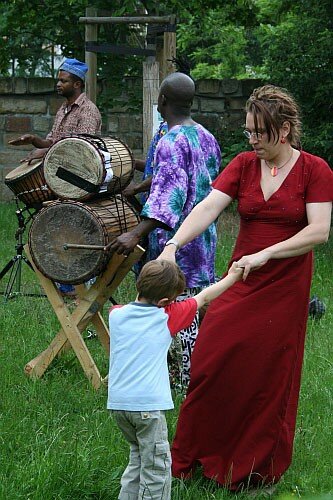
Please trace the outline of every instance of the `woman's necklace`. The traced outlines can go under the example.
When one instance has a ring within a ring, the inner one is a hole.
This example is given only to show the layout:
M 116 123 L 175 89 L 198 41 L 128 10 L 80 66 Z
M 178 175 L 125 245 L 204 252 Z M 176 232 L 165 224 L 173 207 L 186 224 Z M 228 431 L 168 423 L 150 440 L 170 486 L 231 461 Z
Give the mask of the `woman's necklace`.
M 293 149 L 291 153 L 291 154 L 287 161 L 279 167 L 276 165 L 271 166 L 268 161 L 264 160 L 265 164 L 270 170 L 273 177 L 277 176 L 279 170 L 281 169 L 288 164 L 291 159 L 293 155 Z

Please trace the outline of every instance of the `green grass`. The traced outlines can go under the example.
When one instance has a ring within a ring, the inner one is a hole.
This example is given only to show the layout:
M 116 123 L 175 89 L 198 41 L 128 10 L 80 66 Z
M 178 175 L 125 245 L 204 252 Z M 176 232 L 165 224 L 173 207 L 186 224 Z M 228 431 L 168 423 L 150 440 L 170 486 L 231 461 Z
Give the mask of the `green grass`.
M 93 390 L 74 355 L 70 352 L 55 361 L 41 379 L 34 381 L 24 375 L 24 366 L 47 346 L 60 327 L 47 298 L 19 296 L 6 301 L 0 295 L 0 364 L 1 368 L 0 401 L 0 500 L 77 500 L 117 500 L 119 481 L 127 462 L 128 447 L 106 411 L 106 389 Z M 327 310 L 322 320 L 309 322 L 293 464 L 278 485 L 274 498 L 282 500 L 302 498 L 329 500 L 333 498 L 332 459 L 332 394 L 333 380 L 332 357 L 332 312 L 333 294 L 332 285 L 332 242 L 316 250 L 316 271 L 311 290 L 326 302 Z M 247 499 L 248 494 L 231 494 L 198 475 L 189 482 L 173 481 L 172 500 L 223 499 Z M 1 205 L 0 239 L 0 270 L 15 253 L 15 239 L 16 221 L 14 204 Z M 217 257 L 219 274 L 225 268 L 237 230 L 234 215 L 230 211 L 219 223 L 221 238 Z M 91 352 L 103 376 L 107 372 L 107 358 L 98 340 L 86 340 Z M 130 273 L 113 297 L 119 302 L 126 302 L 134 298 L 133 277 Z M 32 271 L 23 263 L 21 292 L 41 292 Z M 176 398 L 176 409 L 167 415 L 171 439 L 174 434 L 180 400 Z M 8 275 L 0 282 L 0 290 L 4 289 Z M 107 306 L 102 314 L 107 320 Z

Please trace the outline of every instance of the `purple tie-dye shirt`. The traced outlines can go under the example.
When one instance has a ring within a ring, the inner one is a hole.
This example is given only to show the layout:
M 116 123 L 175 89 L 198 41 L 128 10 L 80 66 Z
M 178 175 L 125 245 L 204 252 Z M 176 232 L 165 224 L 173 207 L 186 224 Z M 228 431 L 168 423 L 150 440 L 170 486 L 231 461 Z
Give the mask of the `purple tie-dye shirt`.
M 165 227 L 156 229 L 149 234 L 148 260 L 156 259 L 163 249 L 167 240 L 172 237 L 191 210 L 211 192 L 211 182 L 218 176 L 221 159 L 221 153 L 218 143 L 212 134 L 199 124 L 188 126 L 176 125 L 165 136 L 161 138 L 156 148 L 153 171 L 153 178 L 149 196 L 141 212 L 142 217 L 154 219 L 163 223 Z M 202 287 L 214 282 L 215 278 L 214 264 L 217 238 L 215 224 L 212 224 L 199 236 L 179 250 L 176 255 L 177 263 L 185 274 L 187 282 L 186 287 Z

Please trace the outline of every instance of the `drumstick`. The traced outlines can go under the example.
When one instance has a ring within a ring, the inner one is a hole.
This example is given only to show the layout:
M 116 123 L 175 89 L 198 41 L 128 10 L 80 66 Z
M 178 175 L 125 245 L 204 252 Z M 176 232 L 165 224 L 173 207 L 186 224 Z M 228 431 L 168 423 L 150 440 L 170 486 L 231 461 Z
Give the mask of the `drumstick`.
M 91 245 L 79 244 L 75 244 L 65 243 L 63 246 L 64 250 L 73 249 L 87 249 L 92 250 L 107 251 L 110 247 L 110 245 L 105 246 L 99 245 Z

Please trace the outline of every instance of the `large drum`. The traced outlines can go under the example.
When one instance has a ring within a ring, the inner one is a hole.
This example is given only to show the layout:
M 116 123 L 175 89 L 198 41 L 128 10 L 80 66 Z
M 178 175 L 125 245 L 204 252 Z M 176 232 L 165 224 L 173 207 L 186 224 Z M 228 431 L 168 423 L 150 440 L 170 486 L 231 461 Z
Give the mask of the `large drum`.
M 26 161 L 24 162 L 18 167 L 10 172 L 5 178 L 5 184 L 11 189 L 18 199 L 24 203 L 28 208 L 40 206 L 44 201 L 53 200 L 55 197 L 46 184 L 43 169 L 43 161 L 39 159 L 35 159 L 30 162 Z
M 37 268 L 46 276 L 55 281 L 66 284 L 80 284 L 101 273 L 105 268 L 110 258 L 110 252 L 105 252 L 100 250 L 64 248 L 65 244 L 94 245 L 105 246 L 114 238 L 122 233 L 130 230 L 138 224 L 139 218 L 133 208 L 119 196 L 112 199 L 102 199 L 85 204 L 74 201 L 58 201 L 51 203 L 38 214 L 31 225 L 29 235 L 29 245 L 32 258 Z
M 102 138 L 86 136 L 74 136 L 60 139 L 48 151 L 44 160 L 44 170 L 46 182 L 52 191 L 61 199 L 69 199 L 81 201 L 89 199 L 105 193 L 113 194 L 121 192 L 131 181 L 134 171 L 134 160 L 131 152 L 127 146 L 117 138 L 111 137 Z

